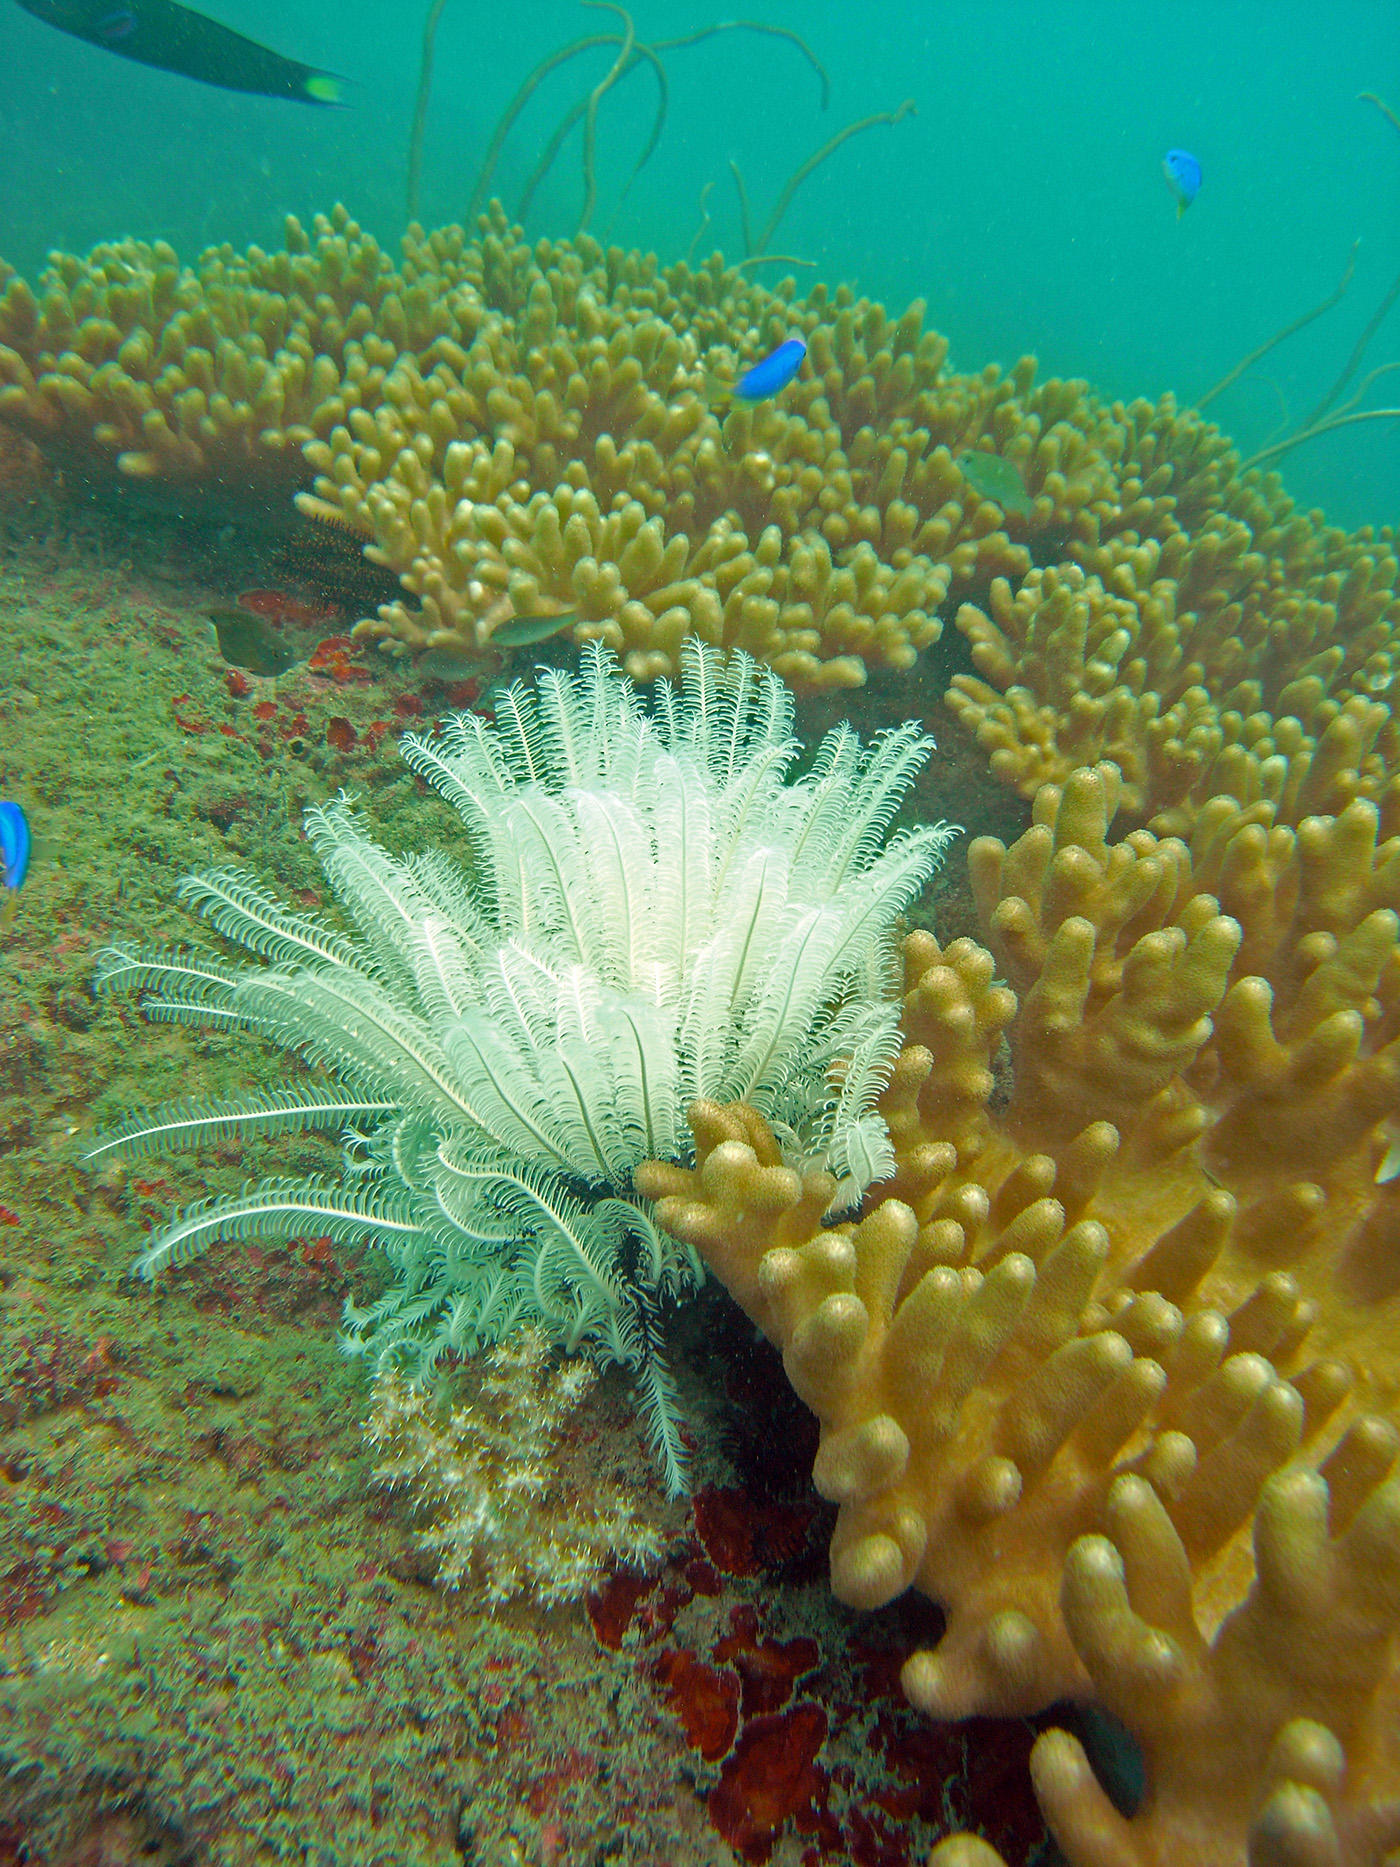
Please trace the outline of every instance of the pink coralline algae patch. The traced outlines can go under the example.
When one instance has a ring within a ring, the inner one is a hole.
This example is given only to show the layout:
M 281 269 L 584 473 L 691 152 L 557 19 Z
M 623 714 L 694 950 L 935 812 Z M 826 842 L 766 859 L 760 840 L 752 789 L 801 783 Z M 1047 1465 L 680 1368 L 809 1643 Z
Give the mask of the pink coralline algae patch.
M 245 1244 L 237 1254 L 210 1254 L 191 1267 L 188 1286 L 197 1309 L 235 1315 L 254 1309 L 261 1315 L 333 1328 L 340 1318 L 342 1302 L 350 1288 L 359 1255 L 351 1249 L 338 1257 L 329 1239 L 321 1237 L 296 1240 L 286 1246 Z M 242 1151 L 235 1142 L 229 1152 L 230 1164 L 237 1164 Z
M 818 1818 L 825 1812 L 830 1780 L 816 1762 L 828 1729 L 827 1714 L 815 1704 L 803 1703 L 781 1716 L 764 1716 L 747 1723 L 707 1800 L 714 1827 L 746 1862 L 767 1862 L 782 1828 L 791 1819 L 800 1832 L 827 1825 Z
M 763 1867 L 786 1836 L 804 1867 L 840 1859 L 855 1867 L 916 1867 L 936 1840 L 960 1827 L 972 1827 L 998 1846 L 1014 1867 L 1029 1861 L 1045 1834 L 1028 1785 L 1027 1759 L 1034 1732 L 1022 1722 L 933 1725 L 906 1705 L 898 1682 L 902 1660 L 915 1646 L 935 1644 L 942 1627 L 931 1605 L 913 1597 L 876 1616 L 850 1617 L 829 1601 L 821 1546 L 830 1525 L 816 1502 L 755 1497 L 738 1487 L 708 1487 L 692 1500 L 692 1539 L 658 1575 L 614 1574 L 587 1600 L 588 1615 L 600 1645 L 636 1656 L 637 1671 L 674 1717 L 697 1760 L 697 1783 L 711 1826 L 741 1861 Z
M 708 1762 L 718 1761 L 730 1751 L 739 1728 L 740 1684 L 731 1673 L 704 1663 L 685 1650 L 667 1649 L 658 1657 L 655 1670 L 682 1725 L 689 1743 Z
M 804 1544 L 815 1516 L 816 1505 L 806 1502 L 754 1505 L 740 1489 L 708 1487 L 694 1498 L 693 1511 L 697 1534 L 710 1561 L 727 1576 L 753 1576 L 795 1555 Z
M 789 1700 L 796 1680 L 819 1667 L 821 1655 L 817 1641 L 808 1637 L 782 1642 L 759 1639 L 757 1611 L 749 1604 L 732 1610 L 730 1631 L 714 1648 L 716 1658 L 734 1664 L 742 1682 L 741 1706 L 745 1719 L 779 1710 Z
M 3 1379 L 0 1383 L 0 1431 L 72 1402 L 105 1398 L 119 1387 L 122 1378 L 117 1365 L 118 1352 L 110 1335 L 87 1337 L 46 1318 L 45 1305 L 36 1302 L 34 1326 L 23 1334 L 16 1334 L 7 1345 Z
M 242 591 L 236 600 L 240 607 L 280 627 L 314 628 L 336 619 L 340 612 L 325 605 L 302 600 L 283 590 L 271 588 L 257 588 Z

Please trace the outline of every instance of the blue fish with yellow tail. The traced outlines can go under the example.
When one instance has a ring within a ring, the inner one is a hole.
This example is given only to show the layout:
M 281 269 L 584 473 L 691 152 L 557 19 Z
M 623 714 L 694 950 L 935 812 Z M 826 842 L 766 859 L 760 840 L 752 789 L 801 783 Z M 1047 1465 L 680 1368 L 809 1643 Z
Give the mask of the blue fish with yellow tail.
M 174 0 L 18 0 L 26 11 L 76 38 L 130 60 L 174 72 L 223 89 L 287 98 L 319 106 L 342 102 L 342 82 L 335 75 L 284 56 Z
M 706 388 L 711 405 L 719 412 L 735 400 L 753 403 L 775 396 L 795 378 L 807 353 L 806 341 L 799 336 L 790 336 L 764 358 L 754 364 L 733 383 L 706 372 Z
M 1201 186 L 1203 174 L 1200 162 L 1191 152 L 1180 148 L 1171 148 L 1165 155 L 1162 165 L 1165 180 L 1177 203 L 1177 219 L 1181 217 L 1194 200 Z

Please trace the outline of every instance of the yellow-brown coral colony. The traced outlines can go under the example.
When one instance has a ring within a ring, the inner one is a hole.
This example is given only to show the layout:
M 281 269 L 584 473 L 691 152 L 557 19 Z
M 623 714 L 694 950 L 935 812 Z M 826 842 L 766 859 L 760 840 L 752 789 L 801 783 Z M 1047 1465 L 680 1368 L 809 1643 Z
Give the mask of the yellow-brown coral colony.
M 685 635 L 748 651 L 809 693 L 912 667 L 954 621 L 972 661 L 947 693 L 954 714 L 1033 817 L 1015 842 L 974 841 L 968 864 L 983 945 L 914 932 L 905 944 L 904 1047 L 883 1100 L 899 1166 L 850 1224 L 823 1226 L 833 1183 L 788 1170 L 752 1110 L 695 1106 L 696 1166 L 649 1163 L 637 1180 L 782 1351 L 791 1381 L 822 1423 L 815 1483 L 840 1509 L 830 1560 L 835 1593 L 864 1608 L 918 1586 L 947 1609 L 946 1637 L 905 1667 L 909 1696 L 936 1717 L 1030 1710 L 1091 1696 L 1123 1721 L 1144 1752 L 1148 1790 L 1133 1816 L 1112 1809 L 1073 1737 L 1048 1731 L 1034 1753 L 1037 1793 L 1074 1867 L 1284 1867 L 1378 1861 L 1400 1843 L 1400 1151 L 1400 756 L 1390 698 L 1400 634 L 1394 535 L 1342 533 L 1291 507 L 1276 477 L 1245 473 L 1221 433 L 1172 401 L 1105 407 L 1081 383 L 1035 383 L 1033 365 L 957 375 L 915 305 L 899 319 L 845 291 L 764 289 L 716 258 L 694 270 L 580 240 L 530 245 L 493 209 L 476 232 L 411 230 L 397 267 L 340 211 L 274 255 L 218 249 L 183 269 L 168 248 L 130 243 L 54 260 L 37 293 L 11 278 L 0 302 L 0 417 L 89 481 L 123 477 L 245 507 L 272 494 L 350 526 L 405 592 L 359 626 L 400 655 L 431 647 L 493 663 L 492 633 L 512 618 L 566 618 L 576 641 L 602 638 L 638 679 L 673 674 Z M 782 398 L 719 415 L 705 399 L 705 373 L 795 333 L 809 361 Z M 1029 511 L 1002 511 L 958 466 L 971 449 L 1015 467 Z M 943 1844 L 939 1867 L 987 1859 L 968 1839 Z
M 1143 1748 L 1150 1788 L 1135 1819 L 1115 1815 L 1072 1738 L 1051 1732 L 1037 1746 L 1036 1787 L 1073 1863 L 1298 1861 L 1314 1835 L 1319 1859 L 1370 1860 L 1400 1840 L 1394 1635 L 1400 1613 L 1400 1483 L 1393 1478 L 1400 1298 L 1395 1186 L 1375 1182 L 1400 1094 L 1394 1011 L 1397 916 L 1373 904 L 1383 861 L 1370 804 L 1265 836 L 1257 815 L 1221 801 L 1192 847 L 1142 830 L 1110 842 L 1120 778 L 1108 765 L 1037 793 L 1034 824 L 1011 849 L 983 838 L 969 852 L 973 884 L 990 948 L 915 933 L 906 941 L 905 1038 L 884 1102 L 900 1166 L 856 1225 L 822 1228 L 829 1187 L 782 1168 L 774 1141 L 750 1111 L 696 1105 L 697 1167 L 648 1166 L 639 1177 L 667 1226 L 692 1242 L 783 1352 L 790 1378 L 823 1425 L 815 1482 L 840 1508 L 831 1554 L 833 1589 L 852 1605 L 874 1607 L 915 1584 L 947 1608 L 945 1639 L 906 1664 L 905 1690 L 934 1716 L 1027 1711 L 1089 1695 L 1118 1715 Z M 999 1099 L 994 1068 L 1003 1039 L 1010 1047 L 1011 1093 Z
M 414 292 L 370 237 L 339 211 L 316 222 L 314 242 L 289 218 L 286 251 L 208 249 L 193 268 L 182 266 L 168 244 L 130 241 L 100 246 L 85 258 L 55 253 L 36 294 L 22 278 L 9 277 L 0 306 L 0 419 L 27 434 L 77 477 L 99 484 L 112 473 L 201 496 L 208 509 L 223 501 L 246 515 L 287 499 L 306 477 L 301 445 L 344 418 L 347 407 L 377 401 L 386 372 L 405 351 L 420 352 L 453 328 L 450 309 L 426 291 Z

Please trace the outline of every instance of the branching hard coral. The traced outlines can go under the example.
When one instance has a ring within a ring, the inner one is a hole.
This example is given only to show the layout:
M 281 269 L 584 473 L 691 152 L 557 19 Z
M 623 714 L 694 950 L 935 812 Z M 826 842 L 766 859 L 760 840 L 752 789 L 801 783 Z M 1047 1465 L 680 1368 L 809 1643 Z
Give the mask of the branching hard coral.
M 472 1587 L 497 1602 L 525 1593 L 548 1605 L 580 1598 L 613 1563 L 645 1570 L 661 1559 L 665 1542 L 655 1522 L 600 1470 L 597 1445 L 567 1438 L 597 1381 L 596 1370 L 584 1360 L 557 1361 L 542 1329 L 528 1326 L 486 1352 L 467 1397 L 444 1417 L 430 1396 L 390 1366 L 376 1375 L 366 1434 L 380 1458 L 376 1481 L 410 1493 L 418 1516 L 427 1521 L 417 1540 L 434 1558 L 437 1576 L 446 1587 Z
M 1124 811 L 1164 832 L 1186 832 L 1203 800 L 1225 791 L 1245 806 L 1291 793 L 1304 810 L 1334 811 L 1358 794 L 1383 806 L 1400 752 L 1376 708 L 1393 679 L 1400 606 L 1391 534 L 1342 535 L 1293 510 L 1276 477 L 1244 470 L 1225 436 L 1171 399 L 1107 408 L 1081 382 L 1036 382 L 1033 361 L 959 375 L 917 303 L 896 319 L 844 289 L 766 290 L 715 254 L 699 269 L 578 240 L 526 242 L 494 203 L 473 230 L 409 228 L 398 267 L 340 209 L 308 235 L 290 221 L 285 253 L 215 249 L 183 268 L 169 248 L 131 243 L 53 259 L 40 293 L 8 275 L 0 302 L 0 414 L 85 482 L 140 481 L 151 498 L 175 489 L 185 510 L 283 521 L 279 503 L 295 490 L 305 512 L 344 524 L 405 593 L 358 626 L 397 653 L 430 647 L 496 664 L 501 625 L 565 616 L 575 641 L 602 640 L 637 679 L 674 678 L 686 636 L 754 654 L 801 691 L 857 686 L 875 669 L 909 670 L 956 612 L 977 672 L 954 679 L 950 702 L 1022 794 L 1111 756 L 1127 782 Z M 715 413 L 702 393 L 706 374 L 798 334 L 807 342 L 805 368 L 776 401 Z
M 609 253 L 585 238 L 526 248 L 499 217 L 473 243 L 436 234 L 409 248 L 408 273 L 452 292 L 463 343 L 440 345 L 431 371 L 406 358 L 377 401 L 307 449 L 319 477 L 302 510 L 349 521 L 373 536 L 368 555 L 396 572 L 420 605 L 388 604 L 360 631 L 414 650 L 428 647 L 487 657 L 498 617 L 572 613 L 575 639 L 605 641 L 638 680 L 674 675 L 685 636 L 752 653 L 801 690 L 858 685 L 874 667 L 908 668 L 939 637 L 948 596 L 984 593 L 996 574 L 1021 578 L 1109 488 L 1112 433 L 1077 383 L 1035 386 L 1033 364 L 965 379 L 944 372 L 946 345 L 922 327 L 921 305 L 897 320 L 844 292 L 768 293 L 716 259 L 698 272 Z M 746 331 L 768 346 L 794 330 L 806 337 L 809 362 L 778 404 L 735 408 L 722 423 L 701 395 L 705 369 Z M 1006 458 L 1028 490 L 1028 512 L 1009 514 L 974 490 L 954 456 L 976 446 Z
M 254 1131 L 350 1130 L 340 1182 L 273 1182 L 183 1213 L 150 1241 L 147 1271 L 226 1235 L 367 1235 L 387 1252 L 395 1287 L 348 1322 L 377 1364 L 424 1372 L 445 1347 L 486 1348 L 528 1317 L 555 1343 L 633 1367 L 674 1484 L 681 1462 L 659 1324 L 705 1258 L 774 1341 L 821 1424 L 817 1483 L 838 1504 L 832 1583 L 857 1606 L 919 1586 L 945 1606 L 948 1634 L 905 1669 L 910 1696 L 933 1715 L 1041 1708 L 1058 1696 L 1098 1697 L 1126 1722 L 1147 1760 L 1148 1797 L 1134 1816 L 1113 1815 L 1067 1734 L 1041 1739 L 1035 1778 L 1074 1867 L 1281 1867 L 1371 1859 L 1397 1843 L 1396 1429 L 1400 1411 L 1400 745 L 1390 705 L 1400 619 L 1394 534 L 1329 529 L 1172 398 L 1105 408 L 1080 383 L 1036 383 L 1033 365 L 958 375 L 916 305 L 898 319 L 847 292 L 764 290 L 721 260 L 671 267 L 583 239 L 529 245 L 496 208 L 474 229 L 409 230 L 399 268 L 339 219 L 280 255 L 209 254 L 190 272 L 155 247 L 55 261 L 46 300 L 7 280 L 1 410 L 60 457 L 174 481 L 192 498 L 290 482 L 299 439 L 318 478 L 306 508 L 336 523 L 405 589 L 361 633 L 488 658 L 501 621 L 569 617 L 587 667 L 409 751 L 467 819 L 474 864 L 382 852 L 343 800 L 309 820 L 352 933 L 288 911 L 246 876 L 198 877 L 185 894 L 262 963 L 117 952 L 104 979 L 138 987 L 152 1016 L 260 1032 L 321 1069 L 273 1094 L 131 1117 L 104 1146 L 144 1149 Z M 843 731 L 788 785 L 788 701 L 745 653 L 811 690 L 911 666 L 956 608 L 976 672 L 954 681 L 953 706 L 1033 813 L 1016 843 L 976 842 L 968 869 L 985 946 L 911 937 L 895 1032 L 887 931 L 938 853 L 940 830 L 880 846 L 923 743 L 912 726 L 863 753 Z M 704 370 L 794 334 L 806 338 L 808 365 L 778 401 L 716 417 L 700 394 Z M 614 653 L 634 676 L 681 678 L 647 710 L 609 672 Z M 291 386 L 264 425 L 262 358 Z
M 256 1131 L 348 1130 L 342 1181 L 273 1181 L 191 1207 L 152 1235 L 138 1265 L 147 1279 L 221 1240 L 315 1233 L 374 1241 L 398 1272 L 388 1295 L 346 1315 L 351 1346 L 424 1375 L 443 1351 L 493 1342 L 527 1319 L 564 1346 L 636 1369 L 648 1422 L 675 1489 L 684 1464 L 672 1385 L 660 1349 L 662 1305 L 694 1286 L 699 1265 L 630 1195 L 636 1163 L 683 1152 L 683 1107 L 697 1095 L 745 1097 L 776 1126 L 792 1159 L 833 1170 L 832 1198 L 847 1205 L 893 1165 L 884 1123 L 874 1111 L 896 1046 L 889 931 L 954 833 L 942 824 L 885 837 L 892 815 L 931 743 L 909 724 L 866 748 L 843 726 L 828 734 L 803 778 L 783 781 L 796 752 L 790 696 L 771 672 L 691 646 L 679 694 L 663 684 L 649 714 L 604 650 L 590 650 L 577 676 L 543 673 L 537 698 L 518 685 L 498 701 L 495 726 L 458 714 L 437 737 L 405 739 L 405 757 L 462 815 L 473 860 L 468 870 L 440 850 L 397 859 L 374 842 L 346 799 L 307 812 L 307 830 L 354 934 L 286 909 L 249 876 L 224 870 L 186 881 L 182 898 L 267 963 L 239 968 L 199 954 L 111 950 L 99 982 L 141 990 L 149 1017 L 252 1031 L 317 1065 L 335 1080 L 198 1108 L 183 1106 L 130 1116 L 91 1151 L 134 1154 Z
M 172 489 L 201 497 L 207 509 L 280 523 L 292 491 L 308 479 L 300 447 L 316 434 L 328 434 L 351 406 L 374 406 L 386 370 L 404 352 L 429 356 L 436 339 L 456 330 L 449 302 L 407 287 L 378 246 L 341 208 L 317 219 L 310 235 L 288 216 L 285 251 L 208 249 L 193 267 L 182 266 L 168 244 L 130 241 L 100 246 L 85 258 L 55 252 L 36 292 L 22 278 L 10 278 L 0 299 L 0 419 L 29 436 L 66 471 L 87 483 L 140 482 L 150 494 Z
M 1275 481 L 1239 475 L 1234 455 L 1217 432 L 1168 404 L 1128 410 L 1113 506 L 1099 500 L 1079 515 L 1058 564 L 995 580 L 984 605 L 964 604 L 958 615 L 977 673 L 954 677 L 948 702 L 990 755 L 994 771 L 1029 798 L 1044 781 L 1060 782 L 1076 767 L 1113 759 L 1125 779 L 1124 814 L 1163 833 L 1189 834 L 1198 811 L 1222 793 L 1244 806 L 1267 802 L 1284 822 L 1339 810 L 1357 795 L 1374 799 L 1387 813 L 1400 751 L 1386 706 L 1400 656 L 1400 591 L 1394 538 L 1324 530 L 1293 511 Z
M 131 1151 L 258 1131 L 350 1130 L 339 1182 L 273 1182 L 183 1213 L 150 1241 L 148 1271 L 222 1237 L 322 1232 L 377 1241 L 394 1270 L 389 1297 L 349 1313 L 350 1333 L 383 1370 L 425 1371 L 444 1348 L 485 1349 L 531 1318 L 553 1343 L 632 1366 L 674 1483 L 680 1459 L 659 1325 L 706 1259 L 775 1342 L 822 1426 L 817 1483 L 838 1504 L 832 1583 L 854 1605 L 919 1586 L 945 1605 L 948 1634 L 905 1671 L 915 1702 L 945 1716 L 1094 1696 L 1121 1715 L 1145 1755 L 1149 1795 L 1134 1816 L 1113 1815 L 1066 1733 L 1041 1739 L 1035 1778 L 1074 1867 L 1230 1867 L 1369 1860 L 1397 1844 L 1396 1429 L 1400 1414 L 1400 744 L 1390 703 L 1400 618 L 1394 533 L 1329 529 L 1172 398 L 1105 407 L 1081 383 L 1036 383 L 1033 363 L 958 374 L 916 304 L 898 318 L 844 290 L 764 289 L 716 256 L 695 268 L 578 240 L 527 243 L 496 206 L 472 229 L 410 230 L 396 266 L 341 213 L 271 254 L 220 249 L 183 268 L 167 247 L 125 244 L 53 261 L 40 294 L 0 269 L 0 413 L 74 473 L 174 486 L 191 511 L 317 482 L 303 503 L 402 584 L 362 634 L 494 660 L 501 622 L 568 617 L 588 672 L 503 701 L 496 729 L 462 719 L 409 754 L 466 817 L 474 862 L 382 852 L 344 799 L 309 820 L 351 932 L 287 910 L 245 875 L 196 878 L 185 897 L 258 960 L 117 952 L 103 977 L 142 989 L 152 1016 L 259 1032 L 320 1069 L 265 1095 L 132 1117 L 103 1145 Z M 911 938 L 895 1032 L 887 930 L 938 852 L 941 832 L 880 846 L 922 742 L 911 726 L 864 753 L 842 732 L 788 785 L 788 703 L 745 653 L 811 691 L 914 665 L 954 613 L 973 657 L 951 704 L 1033 815 L 1018 841 L 975 843 L 968 869 L 985 945 Z M 791 333 L 807 341 L 807 366 L 778 400 L 716 417 L 701 393 L 706 366 L 756 355 Z M 647 710 L 608 671 L 610 652 L 636 677 L 681 678 Z M 394 1403 L 418 1433 L 424 1402 L 399 1385 Z
M 1141 831 L 1110 841 L 1119 778 L 1110 767 L 1040 791 L 1033 828 L 1010 849 L 981 838 L 969 855 L 978 912 L 992 948 L 908 938 L 901 1052 L 881 1101 L 897 1163 L 852 1223 L 821 1225 L 826 1182 L 788 1166 L 752 1110 L 695 1106 L 696 1165 L 646 1164 L 636 1174 L 664 1226 L 690 1242 L 782 1352 L 789 1377 L 822 1426 L 814 1482 L 840 1508 L 830 1556 L 835 1593 L 870 1607 L 914 1584 L 943 1604 L 947 1633 L 903 1673 L 912 1701 L 938 1717 L 1041 1709 L 1057 1698 L 1100 1698 L 1140 1743 L 1149 1789 L 1135 1816 L 1116 1817 L 1070 1738 L 1042 1738 L 1035 1771 L 1043 1807 L 1075 1867 L 1227 1867 L 1296 1861 L 1300 1835 L 1331 1836 L 1335 1860 L 1378 1858 L 1400 1823 L 1400 1755 L 1393 1742 L 1400 1615 L 1395 1186 L 1377 1183 L 1400 1110 L 1395 843 L 1378 844 L 1376 808 L 1362 801 L 1292 829 L 1222 797 L 1203 811 L 1190 844 Z M 1308 1761 L 1314 1726 L 1332 1761 L 1320 1776 Z M 997 1097 L 995 1063 L 1008 1046 L 1010 1095 Z
M 1124 1867 L 1248 1857 L 1253 1867 L 1310 1859 L 1377 1862 L 1400 1842 L 1400 1775 L 1394 1729 L 1394 1630 L 1400 1618 L 1400 1480 L 1379 1481 L 1375 1458 L 1367 1471 L 1336 1458 L 1331 1478 L 1304 1469 L 1278 1473 L 1264 1485 L 1254 1525 L 1254 1579 L 1248 1593 L 1212 1635 L 1202 1627 L 1193 1600 L 1193 1563 L 1164 1502 L 1149 1484 L 1132 1476 L 1118 1480 L 1108 1499 L 1105 1536 L 1084 1537 L 1071 1550 L 1064 1581 L 1065 1616 L 1103 1704 L 1130 1722 L 1144 1753 L 1150 1788 L 1131 1820 L 1114 1811 L 1075 1740 L 1058 1731 L 1041 1740 L 1032 1764 L 1037 1789 L 1053 1831 L 1071 1859 Z
M 1103 409 L 1080 383 L 1035 384 L 1033 364 L 958 376 L 915 304 L 899 319 L 843 290 L 767 291 L 715 256 L 698 269 L 604 249 L 587 238 L 528 246 L 495 207 L 474 231 L 409 229 L 398 268 L 339 210 L 309 237 L 289 221 L 286 252 L 214 250 L 186 269 L 168 248 L 99 248 L 86 261 L 55 255 L 41 298 L 12 278 L 0 302 L 0 417 L 25 430 L 77 478 L 141 480 L 152 497 L 175 488 L 190 509 L 280 518 L 276 503 L 315 473 L 305 510 L 346 523 L 407 592 L 362 628 L 396 646 L 485 656 L 501 617 L 571 614 L 576 640 L 602 639 L 639 679 L 674 675 L 684 635 L 750 651 L 802 689 L 856 685 L 875 667 L 906 669 L 938 639 L 952 603 L 995 604 L 1003 636 L 988 679 L 1015 683 L 1016 646 L 1002 620 L 1000 584 L 1024 607 L 1027 576 L 1097 578 L 1116 603 L 1163 608 L 1159 589 L 1196 615 L 1195 641 L 1233 640 L 1238 584 L 1262 525 L 1270 539 L 1269 582 L 1280 600 L 1252 608 L 1304 656 L 1336 562 L 1282 506 L 1233 481 L 1228 446 L 1156 411 Z M 793 334 L 806 338 L 809 360 L 778 403 L 737 407 L 721 422 L 702 397 L 705 369 Z M 1386 679 L 1386 633 L 1371 615 L 1354 634 L 1371 642 L 1338 679 L 1304 668 L 1323 693 Z M 1155 612 L 1137 626 L 1173 670 L 1172 611 L 1160 625 Z M 1019 782 L 1058 771 L 1044 760 L 1020 773 L 1013 730 L 991 722 Z M 998 480 L 1020 488 L 1008 511 L 979 489 Z
M 1377 1482 L 1394 1450 L 1393 1434 L 1357 1471 L 1338 1460 L 1332 1483 L 1308 1470 L 1280 1474 L 1265 1485 L 1255 1526 L 1255 1583 L 1212 1638 L 1205 1635 L 1194 1612 L 1192 1561 L 1153 1486 L 1128 1476 L 1117 1481 L 1106 1510 L 1110 1534 L 1083 1537 L 1070 1552 L 1064 1583 L 1065 1614 L 1101 1699 L 1130 1723 L 1147 1757 L 1148 1794 L 1130 1816 L 1113 1807 L 1078 1740 L 1059 1728 L 1044 1732 L 1032 1752 L 1032 1777 L 1053 1833 L 1074 1867 L 1237 1867 L 1345 1866 L 1391 1860 L 1400 1841 L 1400 1765 L 1395 1738 L 1394 1627 L 1400 1615 L 1400 1482 Z M 1004 1867 L 1000 1856 L 963 1836 L 934 1850 L 928 1867 Z

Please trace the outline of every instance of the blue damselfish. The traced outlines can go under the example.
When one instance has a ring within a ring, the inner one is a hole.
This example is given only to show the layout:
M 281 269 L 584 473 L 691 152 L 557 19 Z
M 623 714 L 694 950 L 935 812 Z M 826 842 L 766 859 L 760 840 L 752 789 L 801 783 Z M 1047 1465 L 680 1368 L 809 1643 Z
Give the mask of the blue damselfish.
M 1199 161 L 1189 150 L 1174 148 L 1167 151 L 1162 164 L 1164 178 L 1177 203 L 1178 220 L 1195 199 L 1202 182 L 1202 169 Z
M 795 377 L 806 355 L 807 347 L 803 338 L 794 336 L 786 339 L 766 357 L 754 365 L 739 378 L 732 391 L 735 397 L 749 401 L 758 401 L 777 394 Z
M 0 869 L 4 887 L 16 891 L 23 882 L 29 862 L 31 849 L 31 836 L 26 817 L 21 807 L 13 801 L 3 800 L 0 804 Z

